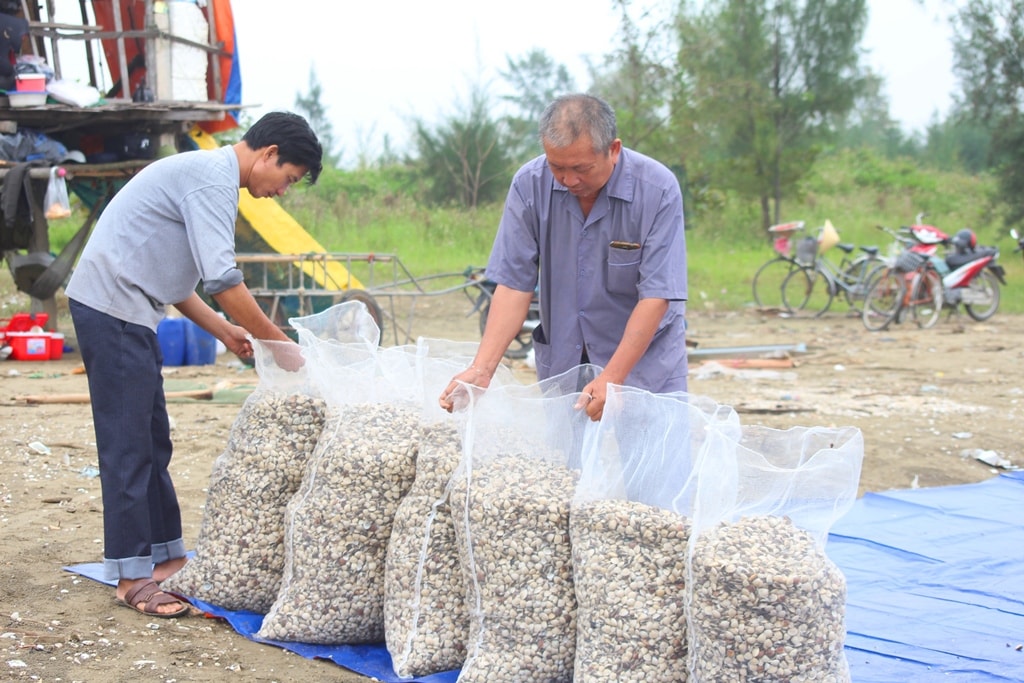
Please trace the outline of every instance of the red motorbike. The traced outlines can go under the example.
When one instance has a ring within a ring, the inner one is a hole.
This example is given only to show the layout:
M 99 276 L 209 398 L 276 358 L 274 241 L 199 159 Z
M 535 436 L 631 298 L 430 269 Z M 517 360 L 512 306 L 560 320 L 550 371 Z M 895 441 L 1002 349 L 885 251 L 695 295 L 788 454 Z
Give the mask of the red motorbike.
M 949 271 L 942 275 L 944 305 L 955 309 L 961 304 L 972 319 L 979 321 L 987 320 L 997 311 L 1000 300 L 1000 285 L 1006 286 L 1005 269 L 997 261 L 999 254 L 998 248 L 979 246 L 975 234 L 966 228 L 957 232 L 950 241 L 952 249 L 943 260 Z
M 1006 285 L 1005 270 L 997 261 L 999 253 L 997 247 L 979 247 L 975 234 L 969 228 L 964 228 L 951 237 L 934 226 L 919 223 L 903 229 L 913 240 L 895 260 L 891 267 L 886 269 L 869 284 L 863 319 L 865 326 L 871 330 L 885 329 L 893 320 L 900 322 L 911 316 L 920 327 L 926 328 L 935 325 L 944 307 L 956 312 L 961 304 L 972 319 L 979 321 L 987 320 L 997 311 L 1000 299 L 1000 284 Z M 944 255 L 938 254 L 940 246 L 947 248 Z

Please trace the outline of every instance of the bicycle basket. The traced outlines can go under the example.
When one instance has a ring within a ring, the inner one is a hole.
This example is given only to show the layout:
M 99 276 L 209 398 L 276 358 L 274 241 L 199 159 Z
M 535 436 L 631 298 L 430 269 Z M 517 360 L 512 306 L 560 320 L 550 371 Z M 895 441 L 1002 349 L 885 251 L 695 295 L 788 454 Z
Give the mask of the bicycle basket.
M 808 236 L 798 241 L 796 248 L 796 259 L 800 264 L 807 265 L 814 263 L 818 250 L 818 245 L 817 241 L 814 237 Z
M 900 272 L 910 272 L 915 270 L 923 264 L 928 259 L 924 255 L 908 250 L 906 250 L 897 257 L 893 267 Z

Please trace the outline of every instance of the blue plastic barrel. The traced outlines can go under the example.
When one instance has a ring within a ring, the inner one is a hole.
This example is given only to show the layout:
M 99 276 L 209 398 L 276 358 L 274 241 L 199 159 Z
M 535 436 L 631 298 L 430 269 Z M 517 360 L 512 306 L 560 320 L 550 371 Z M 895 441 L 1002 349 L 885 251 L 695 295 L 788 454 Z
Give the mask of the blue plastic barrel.
M 216 363 L 216 338 L 190 320 L 186 320 L 187 324 L 185 330 L 185 344 L 184 365 L 207 365 Z
M 157 333 L 158 340 L 164 359 L 164 366 L 180 366 L 185 364 L 186 340 L 186 324 L 191 322 L 184 318 L 165 318 L 158 324 Z

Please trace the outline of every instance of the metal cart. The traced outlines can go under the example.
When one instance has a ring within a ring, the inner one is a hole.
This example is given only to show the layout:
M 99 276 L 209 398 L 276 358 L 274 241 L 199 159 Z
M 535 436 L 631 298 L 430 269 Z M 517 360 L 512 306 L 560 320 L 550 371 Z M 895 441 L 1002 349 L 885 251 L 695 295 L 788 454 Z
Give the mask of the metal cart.
M 270 319 L 287 333 L 294 334 L 288 319 L 313 314 L 339 303 L 354 300 L 363 302 L 381 330 L 381 340 L 390 337 L 395 345 L 410 343 L 415 340 L 414 329 L 417 301 L 422 297 L 435 297 L 461 292 L 466 295 L 471 307 L 467 315 L 479 314 L 482 334 L 495 284 L 484 277 L 482 268 L 470 267 L 463 271 L 415 277 L 395 254 L 365 253 L 308 253 L 302 254 L 238 253 L 236 261 L 251 292 Z M 507 354 L 510 358 L 525 358 L 532 344 L 532 332 L 539 320 L 539 311 L 535 300 L 527 320 Z

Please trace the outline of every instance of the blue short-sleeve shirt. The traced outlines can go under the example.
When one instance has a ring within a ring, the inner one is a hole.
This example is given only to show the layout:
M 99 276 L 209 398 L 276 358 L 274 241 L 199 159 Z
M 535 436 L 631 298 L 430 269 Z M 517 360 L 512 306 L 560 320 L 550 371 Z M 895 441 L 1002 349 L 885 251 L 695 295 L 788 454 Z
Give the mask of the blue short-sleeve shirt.
M 552 174 L 543 155 L 527 163 L 514 176 L 487 268 L 487 278 L 518 291 L 531 291 L 539 287 L 541 322 L 533 337 L 539 379 L 557 375 L 579 364 L 585 353 L 590 362 L 604 367 L 621 341 L 627 320 L 641 298 L 666 298 L 670 305 L 648 350 L 629 375 L 626 384 L 659 393 L 686 390 L 685 303 L 687 296 L 687 267 L 682 198 L 678 180 L 663 164 L 624 147 L 610 178 L 585 219 L 577 200 Z

